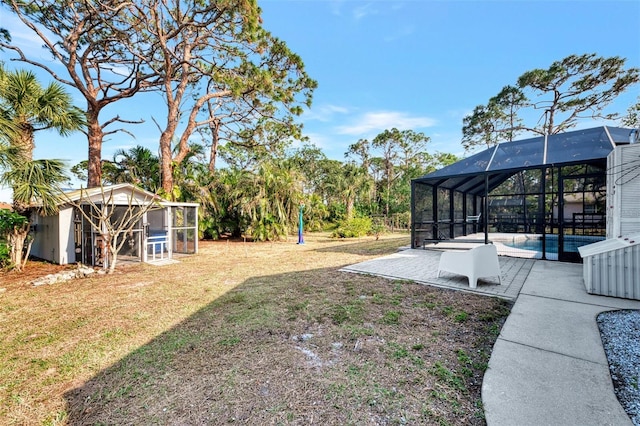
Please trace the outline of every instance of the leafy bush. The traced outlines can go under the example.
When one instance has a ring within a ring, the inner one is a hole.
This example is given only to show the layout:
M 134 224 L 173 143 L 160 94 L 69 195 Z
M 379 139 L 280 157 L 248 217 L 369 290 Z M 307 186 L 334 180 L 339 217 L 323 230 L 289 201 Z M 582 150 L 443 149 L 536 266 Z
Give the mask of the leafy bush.
M 332 233 L 332 237 L 337 238 L 354 238 L 364 236 L 370 234 L 372 231 L 372 220 L 369 218 L 356 218 L 349 220 L 340 222 L 338 228 Z
M 17 229 L 24 227 L 28 222 L 27 218 L 11 211 L 7 209 L 0 209 L 0 269 L 9 269 L 16 265 L 14 265 L 11 259 L 10 249 L 6 241 L 6 236 L 11 234 Z
M 16 229 L 23 227 L 28 222 L 27 218 L 11 211 L 7 209 L 0 209 L 0 237 L 8 234 L 12 232 Z
M 10 250 L 7 244 L 5 243 L 0 242 L 0 269 L 11 268 Z
M 326 225 L 325 220 L 330 216 L 329 210 L 323 201 L 321 197 L 316 194 L 312 194 L 307 200 L 304 212 L 304 229 L 310 231 L 322 231 Z
M 217 226 L 216 222 L 212 216 L 205 216 L 200 218 L 198 222 L 199 232 L 199 239 L 205 239 L 216 240 L 219 238 Z
M 380 236 L 386 232 L 386 227 L 383 220 L 380 218 L 375 218 L 372 222 L 371 231 L 370 233 L 376 237 L 376 240 L 378 240 Z
M 247 229 L 247 233 L 256 241 L 277 241 L 286 238 L 288 231 L 287 224 L 279 223 L 274 216 L 270 214 L 266 214 L 252 222 Z
M 344 220 L 346 216 L 346 206 L 342 203 L 334 203 L 329 204 L 328 209 L 328 220 L 332 222 L 339 222 Z

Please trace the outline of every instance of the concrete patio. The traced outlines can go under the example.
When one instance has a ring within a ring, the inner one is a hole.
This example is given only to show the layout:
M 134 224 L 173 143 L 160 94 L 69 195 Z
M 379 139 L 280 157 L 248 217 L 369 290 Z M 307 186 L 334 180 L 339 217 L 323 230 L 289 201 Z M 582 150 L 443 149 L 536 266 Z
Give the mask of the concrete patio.
M 478 280 L 478 285 L 476 289 L 469 288 L 468 281 L 464 276 L 443 272 L 439 278 L 436 276 L 441 252 L 432 250 L 414 249 L 407 249 L 391 255 L 345 267 L 341 271 L 375 275 L 394 279 L 409 280 L 444 288 L 493 296 L 512 300 L 516 299 L 535 261 L 531 259 L 504 257 L 498 257 L 502 274 L 502 286 L 496 278 L 482 278 Z

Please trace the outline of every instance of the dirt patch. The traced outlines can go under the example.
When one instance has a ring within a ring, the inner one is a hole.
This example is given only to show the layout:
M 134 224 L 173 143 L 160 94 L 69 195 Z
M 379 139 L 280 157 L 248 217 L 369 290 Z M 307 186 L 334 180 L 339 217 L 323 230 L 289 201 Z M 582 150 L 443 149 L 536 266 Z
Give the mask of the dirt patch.
M 29 285 L 34 280 L 50 274 L 54 274 L 74 268 L 74 266 L 66 265 L 58 265 L 46 262 L 38 261 L 29 261 L 24 271 L 25 272 L 5 271 L 0 270 L 0 287 L 4 288 L 8 291 L 19 289 Z

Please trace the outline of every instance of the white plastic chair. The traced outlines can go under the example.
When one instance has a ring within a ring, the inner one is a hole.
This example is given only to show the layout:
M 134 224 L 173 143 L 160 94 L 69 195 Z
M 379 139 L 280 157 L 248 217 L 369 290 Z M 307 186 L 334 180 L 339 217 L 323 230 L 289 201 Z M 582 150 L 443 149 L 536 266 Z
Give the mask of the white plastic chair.
M 478 278 L 497 276 L 501 285 L 501 274 L 496 247 L 491 244 L 476 247 L 466 252 L 443 252 L 440 258 L 437 276 L 439 278 L 442 271 L 450 272 L 468 277 L 470 288 L 476 288 Z

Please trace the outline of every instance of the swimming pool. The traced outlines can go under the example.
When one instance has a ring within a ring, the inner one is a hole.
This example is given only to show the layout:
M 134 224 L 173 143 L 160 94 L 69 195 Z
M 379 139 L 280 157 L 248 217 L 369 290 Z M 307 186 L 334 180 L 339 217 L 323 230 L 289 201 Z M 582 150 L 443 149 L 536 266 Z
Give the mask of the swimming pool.
M 531 251 L 542 252 L 542 235 L 536 235 L 534 236 L 522 236 L 514 237 L 512 241 L 502 243 L 507 246 L 518 249 Z M 577 236 L 569 235 L 564 237 L 564 252 L 578 252 L 578 247 L 606 239 L 604 237 L 594 236 Z M 558 254 L 558 235 L 546 235 L 546 252 Z

